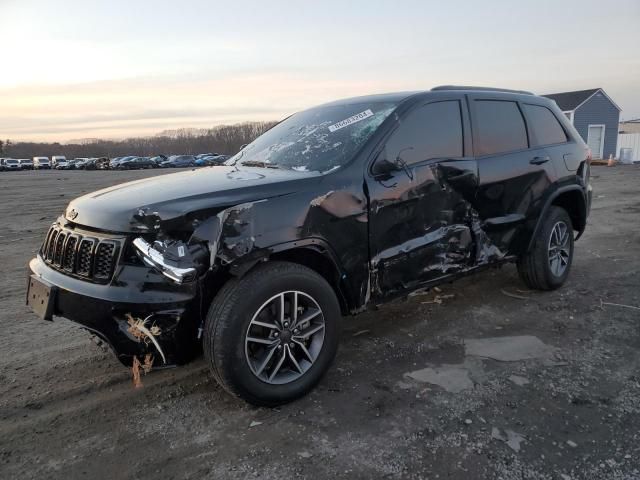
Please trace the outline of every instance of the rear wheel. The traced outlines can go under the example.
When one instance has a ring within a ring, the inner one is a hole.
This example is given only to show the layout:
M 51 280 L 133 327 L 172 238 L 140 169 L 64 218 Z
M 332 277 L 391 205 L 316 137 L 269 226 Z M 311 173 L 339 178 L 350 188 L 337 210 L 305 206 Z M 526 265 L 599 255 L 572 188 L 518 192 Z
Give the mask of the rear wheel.
M 520 277 L 528 287 L 540 290 L 551 290 L 559 288 L 566 280 L 569 274 L 573 256 L 574 238 L 571 220 L 567 212 L 562 207 L 552 206 L 548 211 L 541 227 L 534 241 L 532 249 L 518 260 L 517 266 Z
M 340 308 L 334 292 L 326 280 L 309 268 L 288 262 L 271 262 L 257 268 L 242 278 L 229 281 L 220 291 L 212 303 L 206 321 L 204 352 L 216 380 L 228 391 L 255 405 L 274 406 L 289 402 L 309 392 L 322 377 L 330 365 L 337 351 L 339 331 Z

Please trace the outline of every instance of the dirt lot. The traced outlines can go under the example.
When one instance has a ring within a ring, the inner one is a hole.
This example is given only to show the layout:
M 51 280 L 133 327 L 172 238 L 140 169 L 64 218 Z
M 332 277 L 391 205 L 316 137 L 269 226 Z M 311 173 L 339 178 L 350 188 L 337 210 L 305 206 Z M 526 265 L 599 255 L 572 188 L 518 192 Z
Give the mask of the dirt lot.
M 527 292 L 512 266 L 487 272 L 355 318 L 345 318 L 340 352 L 333 368 L 312 395 L 280 409 L 256 409 L 227 396 L 211 378 L 202 359 L 182 368 L 156 371 L 144 377 L 144 388 L 133 389 L 128 371 L 89 340 L 89 335 L 62 318 L 52 323 L 39 320 L 24 307 L 26 264 L 39 245 L 48 226 L 72 197 L 104 186 L 166 172 L 28 172 L 0 174 L 0 256 L 4 274 L 0 302 L 0 478 L 324 478 L 377 478 L 628 479 L 640 477 L 640 309 L 601 305 L 601 301 L 640 307 L 640 167 L 595 168 L 594 173 L 595 199 L 586 235 L 577 243 L 572 274 L 565 287 L 552 293 Z

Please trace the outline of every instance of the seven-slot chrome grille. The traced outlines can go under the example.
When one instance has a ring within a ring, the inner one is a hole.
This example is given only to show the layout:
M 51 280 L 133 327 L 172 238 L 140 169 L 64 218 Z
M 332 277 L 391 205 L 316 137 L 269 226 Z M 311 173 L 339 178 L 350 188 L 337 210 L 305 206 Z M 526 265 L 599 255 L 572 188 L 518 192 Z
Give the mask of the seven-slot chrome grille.
M 97 283 L 107 283 L 111 278 L 115 268 L 122 243 L 121 239 L 102 238 L 87 232 L 79 233 L 54 224 L 48 231 L 40 253 L 45 262 L 53 268 L 67 274 Z

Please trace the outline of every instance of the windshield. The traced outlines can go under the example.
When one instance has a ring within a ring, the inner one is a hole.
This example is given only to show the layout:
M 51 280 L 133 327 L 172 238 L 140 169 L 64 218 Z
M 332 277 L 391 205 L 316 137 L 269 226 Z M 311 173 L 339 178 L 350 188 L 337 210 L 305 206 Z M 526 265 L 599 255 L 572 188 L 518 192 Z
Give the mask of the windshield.
M 276 125 L 227 161 L 226 165 L 235 165 L 274 166 L 301 171 L 312 171 L 327 172 L 347 163 L 395 108 L 398 103 L 388 102 L 370 102 L 366 103 L 332 105 L 318 107 L 295 114 Z

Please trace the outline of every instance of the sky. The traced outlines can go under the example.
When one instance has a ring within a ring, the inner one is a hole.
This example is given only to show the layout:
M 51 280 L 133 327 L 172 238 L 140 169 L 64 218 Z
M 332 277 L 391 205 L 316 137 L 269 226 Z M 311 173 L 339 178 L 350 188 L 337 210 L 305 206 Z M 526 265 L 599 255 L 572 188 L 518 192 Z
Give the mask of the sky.
M 623 110 L 622 118 L 640 118 L 640 46 L 637 33 L 640 23 L 640 0 L 467 1 L 359 0 L 288 1 L 200 0 L 0 0 L 0 138 L 15 141 L 64 141 L 89 138 L 117 138 L 152 135 L 166 129 L 201 128 L 252 120 L 278 120 L 296 111 L 339 98 L 392 91 L 423 90 L 442 84 L 493 86 L 529 90 L 539 94 L 602 87 Z

